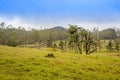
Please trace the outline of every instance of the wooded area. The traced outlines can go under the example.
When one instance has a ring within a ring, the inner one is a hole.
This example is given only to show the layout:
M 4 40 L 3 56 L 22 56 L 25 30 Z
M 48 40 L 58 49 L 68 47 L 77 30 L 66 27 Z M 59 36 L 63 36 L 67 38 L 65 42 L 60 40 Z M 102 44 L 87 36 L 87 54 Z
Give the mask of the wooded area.
M 7 25 L 3 22 L 1 22 L 0 27 L 0 45 L 6 45 L 15 47 L 18 46 L 22 46 L 22 47 L 31 45 L 33 45 L 29 47 L 37 47 L 39 48 L 44 46 L 45 47 L 49 47 L 58 48 L 64 51 L 73 51 L 73 52 L 82 54 L 84 51 L 87 54 L 89 54 L 93 52 L 100 51 L 112 51 L 119 52 L 120 38 L 120 30 L 118 29 L 111 28 L 105 29 L 101 31 L 98 30 L 98 28 L 94 28 L 92 31 L 88 30 L 85 29 L 76 25 L 69 25 L 69 27 L 70 28 L 66 29 L 60 26 L 54 27 L 54 28 L 38 30 L 36 29 L 25 30 L 27 29 L 21 27 L 15 28 L 11 25 L 5 26 Z M 103 49 L 107 48 L 106 49 L 106 50 Z

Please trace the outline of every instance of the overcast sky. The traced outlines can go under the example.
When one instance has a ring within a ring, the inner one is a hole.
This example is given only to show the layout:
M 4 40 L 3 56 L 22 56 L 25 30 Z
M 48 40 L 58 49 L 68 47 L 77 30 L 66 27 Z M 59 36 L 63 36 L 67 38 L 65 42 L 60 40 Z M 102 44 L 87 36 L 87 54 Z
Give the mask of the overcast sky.
M 40 29 L 43 28 L 48 28 L 58 26 L 68 27 L 68 24 L 73 24 L 81 26 L 88 29 L 92 29 L 95 27 L 99 27 L 99 29 L 102 29 L 110 27 L 120 27 L 120 0 L 0 0 L 0 22 L 4 22 L 7 24 L 11 24 L 15 26 L 16 27 L 21 26 L 25 28 L 32 27 Z

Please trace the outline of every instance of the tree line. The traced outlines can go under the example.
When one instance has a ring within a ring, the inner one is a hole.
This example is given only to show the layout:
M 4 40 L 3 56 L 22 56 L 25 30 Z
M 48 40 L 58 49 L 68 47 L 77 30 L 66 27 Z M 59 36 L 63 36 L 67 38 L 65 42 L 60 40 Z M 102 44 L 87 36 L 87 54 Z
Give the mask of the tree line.
M 15 28 L 13 28 L 15 27 L 11 25 L 5 26 L 5 23 L 2 22 L 0 25 L 0 44 L 2 45 L 6 45 L 15 46 L 20 45 L 25 46 L 29 44 L 35 45 L 40 44 L 42 47 L 43 45 L 49 47 L 53 45 L 51 44 L 55 41 L 62 40 L 66 38 L 66 32 L 67 30 L 59 26 L 49 29 L 45 29 L 41 30 L 34 29 L 26 30 L 26 29 L 21 27 Z
M 116 30 L 112 28 L 105 29 L 101 31 L 98 30 L 98 28 L 95 28 L 92 30 L 91 31 L 83 28 L 76 25 L 69 25 L 69 27 L 68 29 L 62 28 L 64 27 L 59 26 L 52 28 L 48 29 L 44 29 L 40 30 L 36 29 L 32 28 L 34 29 L 26 30 L 27 29 L 20 27 L 16 28 L 15 29 L 13 25 L 10 25 L 6 26 L 4 22 L 1 22 L 0 25 L 0 45 L 16 46 L 22 46 L 33 45 L 37 47 L 39 46 L 39 47 L 43 46 L 50 47 L 58 48 L 62 50 L 66 50 L 73 51 L 73 52 L 82 54 L 84 51 L 87 54 L 89 54 L 96 51 L 102 51 L 102 49 L 106 48 L 106 50 L 112 52 L 110 51 L 115 51 L 119 52 L 120 36 L 120 30 L 118 29 Z
M 87 53 L 85 54 L 89 54 L 93 52 L 99 51 L 103 48 L 106 48 L 108 52 L 109 50 L 110 52 L 115 51 L 119 52 L 120 38 L 120 31 L 118 30 L 116 31 L 115 29 L 111 28 L 105 29 L 101 31 L 98 30 L 98 28 L 94 28 L 93 31 L 87 30 L 83 28 L 76 25 L 68 25 L 70 26 L 68 30 L 69 38 L 68 36 L 69 41 L 68 39 L 69 42 L 68 45 L 70 49 L 77 53 L 83 54 L 82 53 L 83 51 Z M 105 42 L 106 41 L 108 42 Z

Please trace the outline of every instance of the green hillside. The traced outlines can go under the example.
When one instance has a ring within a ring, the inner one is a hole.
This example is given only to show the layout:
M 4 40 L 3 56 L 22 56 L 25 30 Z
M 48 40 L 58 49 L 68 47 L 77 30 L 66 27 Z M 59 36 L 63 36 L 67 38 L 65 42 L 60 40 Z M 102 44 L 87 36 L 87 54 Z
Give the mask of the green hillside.
M 120 80 L 120 54 L 118 53 L 96 53 L 88 55 L 75 54 L 71 53 L 61 53 L 61 51 L 50 48 L 33 49 L 31 48 L 20 48 L 16 47 L 0 46 L 0 80 Z M 44 57 L 48 54 L 50 54 L 53 53 L 55 57 L 55 58 Z

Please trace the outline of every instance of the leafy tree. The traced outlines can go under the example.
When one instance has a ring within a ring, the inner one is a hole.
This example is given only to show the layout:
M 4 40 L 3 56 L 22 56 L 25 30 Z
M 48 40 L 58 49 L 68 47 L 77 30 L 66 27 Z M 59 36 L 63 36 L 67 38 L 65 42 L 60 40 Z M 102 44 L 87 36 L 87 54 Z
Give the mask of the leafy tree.
M 111 39 L 108 43 L 107 48 L 110 52 L 112 51 L 112 47 L 113 47 Z
M 119 43 L 117 43 L 119 42 L 115 43 L 115 49 L 118 53 L 119 51 Z
M 91 33 L 86 31 L 84 31 L 84 36 L 85 38 L 84 43 L 85 41 L 85 46 L 86 54 L 89 54 L 90 53 L 90 49 L 93 42 L 93 40 L 91 36 Z
M 84 47 L 87 55 L 88 53 L 89 55 L 90 51 L 91 45 L 93 41 L 92 35 L 90 34 L 92 33 L 82 28 L 75 25 L 70 25 L 70 28 L 68 29 L 69 37 L 69 45 L 72 45 L 74 48 L 75 52 L 83 54 L 82 53 L 82 47 L 84 42 Z
M 93 42 L 94 51 L 97 51 L 100 46 L 100 38 L 98 28 L 94 28 L 92 32 L 92 35 L 94 43 Z
M 59 44 L 61 50 L 65 49 L 64 48 L 64 42 L 62 41 L 60 41 Z
M 9 46 L 16 47 L 18 44 L 19 43 L 14 41 L 10 41 L 6 44 Z
M 5 25 L 5 23 L 3 22 L 1 22 L 0 27 L 0 44 L 4 44 L 2 45 L 6 44 L 5 38 L 6 38 Z
M 35 44 L 35 46 L 38 41 L 38 31 L 34 29 L 32 29 L 31 36 L 32 39 Z
M 47 42 L 47 47 L 52 47 L 53 40 L 51 35 L 49 33 L 49 38 Z
M 5 28 L 5 24 L 6 23 L 2 22 L 1 21 L 0 26 L 1 29 Z
M 74 50 L 77 54 L 78 53 L 82 54 L 82 46 L 81 48 L 82 43 L 80 46 L 81 41 L 80 40 L 80 36 L 79 36 L 81 28 L 76 25 L 68 25 L 71 27 L 68 29 L 69 37 L 69 46 L 70 44 L 73 48 L 74 46 Z

